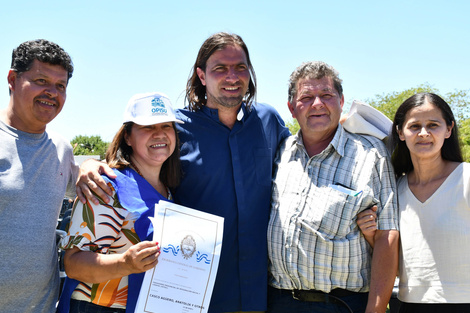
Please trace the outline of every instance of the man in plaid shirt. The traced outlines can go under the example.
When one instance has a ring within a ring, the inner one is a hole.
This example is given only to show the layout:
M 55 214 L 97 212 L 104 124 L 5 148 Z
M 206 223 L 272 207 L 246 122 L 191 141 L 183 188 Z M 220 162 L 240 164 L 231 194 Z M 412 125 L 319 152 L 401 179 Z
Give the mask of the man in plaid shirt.
M 335 69 L 322 62 L 309 62 L 301 65 L 291 74 L 288 105 L 293 117 L 299 122 L 300 131 L 287 139 L 281 144 L 275 162 L 271 214 L 268 230 L 268 242 L 270 265 L 270 286 L 268 296 L 268 312 L 385 312 L 391 294 L 398 265 L 398 242 L 397 201 L 395 180 L 389 155 L 383 143 L 378 138 L 348 133 L 339 122 L 344 101 L 341 82 Z M 367 242 L 357 226 L 356 214 L 373 205 L 377 205 L 377 229 L 374 250 Z

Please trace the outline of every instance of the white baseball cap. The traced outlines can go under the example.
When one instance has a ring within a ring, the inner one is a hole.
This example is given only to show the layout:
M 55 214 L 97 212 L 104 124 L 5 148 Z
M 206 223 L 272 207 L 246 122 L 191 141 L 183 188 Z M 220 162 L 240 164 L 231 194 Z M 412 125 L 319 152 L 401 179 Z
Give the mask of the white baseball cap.
M 127 105 L 124 115 L 124 119 L 123 123 L 129 122 L 133 122 L 140 125 L 150 125 L 167 122 L 175 122 L 183 124 L 183 121 L 176 119 L 175 112 L 169 99 L 165 94 L 157 92 L 153 92 L 149 93 L 143 93 L 132 96 Z

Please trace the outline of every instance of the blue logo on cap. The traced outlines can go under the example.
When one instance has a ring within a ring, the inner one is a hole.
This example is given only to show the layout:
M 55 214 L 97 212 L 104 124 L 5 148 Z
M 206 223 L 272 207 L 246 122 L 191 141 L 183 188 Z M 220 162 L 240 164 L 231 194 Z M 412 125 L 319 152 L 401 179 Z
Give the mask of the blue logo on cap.
M 155 114 L 166 114 L 167 112 L 167 110 L 163 101 L 159 98 L 155 98 L 151 100 L 152 108 L 152 113 Z

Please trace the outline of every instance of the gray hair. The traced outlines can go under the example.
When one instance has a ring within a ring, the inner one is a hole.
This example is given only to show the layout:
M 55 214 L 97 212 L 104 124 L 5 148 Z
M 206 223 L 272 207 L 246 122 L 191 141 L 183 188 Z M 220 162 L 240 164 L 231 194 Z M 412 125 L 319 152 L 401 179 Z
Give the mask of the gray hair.
M 310 62 L 305 62 L 295 69 L 293 73 L 290 76 L 289 80 L 288 97 L 288 101 L 292 103 L 297 93 L 297 86 L 300 79 L 308 78 L 309 79 L 320 79 L 324 77 L 333 78 L 334 86 L 340 97 L 342 96 L 343 90 L 342 85 L 342 81 L 339 77 L 339 73 L 331 66 L 321 61 L 312 61 Z

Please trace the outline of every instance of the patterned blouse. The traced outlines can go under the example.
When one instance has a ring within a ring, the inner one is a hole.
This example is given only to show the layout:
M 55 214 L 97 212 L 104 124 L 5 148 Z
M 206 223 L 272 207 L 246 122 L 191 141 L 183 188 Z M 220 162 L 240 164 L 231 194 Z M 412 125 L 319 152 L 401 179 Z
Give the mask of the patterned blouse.
M 113 191 L 112 201 L 108 205 L 100 199 L 99 206 L 89 202 L 83 204 L 77 200 L 74 205 L 67 236 L 62 239 L 59 247 L 65 250 L 76 247 L 83 251 L 87 251 L 105 254 L 121 254 L 128 250 L 131 246 L 141 241 L 134 228 L 136 221 L 141 215 L 138 211 L 128 210 L 122 206 L 115 189 L 116 185 L 109 180 L 108 185 Z M 80 282 L 72 294 L 72 299 L 90 302 L 101 306 L 125 309 L 128 295 L 128 276 L 100 283 L 88 283 Z M 134 184 L 146 184 L 150 185 L 132 170 L 124 169 L 123 173 L 132 176 Z M 148 215 L 153 216 L 154 206 L 146 211 L 153 211 Z M 161 194 L 157 193 L 160 199 L 165 199 Z

